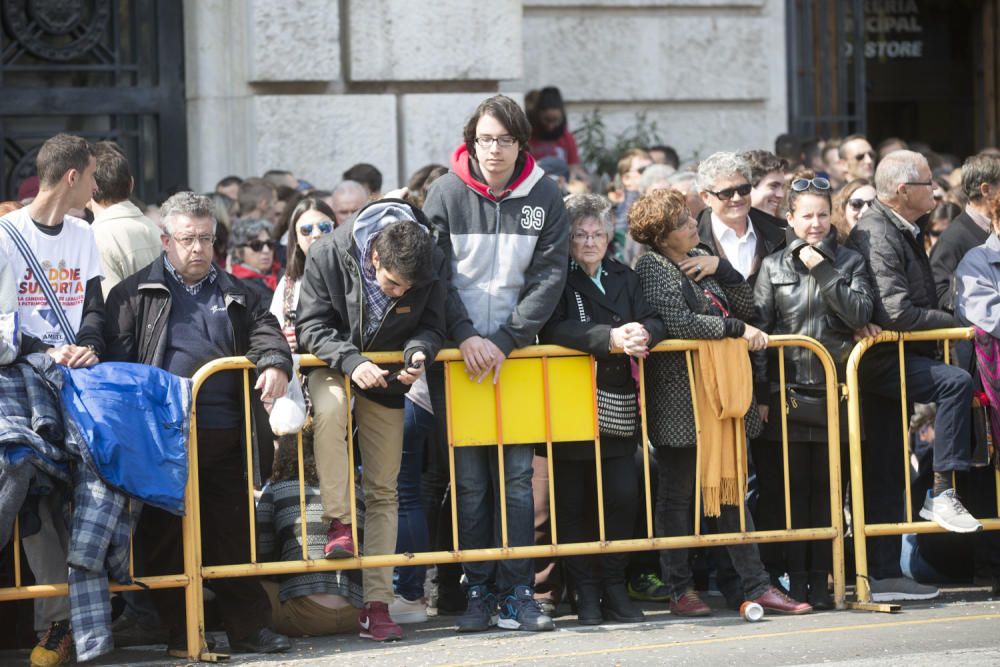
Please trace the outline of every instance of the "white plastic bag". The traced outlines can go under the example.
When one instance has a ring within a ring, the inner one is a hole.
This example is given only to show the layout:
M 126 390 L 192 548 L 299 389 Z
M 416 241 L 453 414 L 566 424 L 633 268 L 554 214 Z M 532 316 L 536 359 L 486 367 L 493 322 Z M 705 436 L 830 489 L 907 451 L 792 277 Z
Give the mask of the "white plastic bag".
M 0 251 L 0 365 L 6 365 L 12 363 L 18 355 L 20 346 L 20 333 L 16 284 L 5 255 Z
M 269 421 L 272 433 L 276 436 L 295 434 L 301 431 L 304 426 L 306 418 L 306 407 L 301 385 L 298 378 L 299 355 L 293 355 L 293 373 L 285 396 L 279 398 L 274 401 L 270 414 Z

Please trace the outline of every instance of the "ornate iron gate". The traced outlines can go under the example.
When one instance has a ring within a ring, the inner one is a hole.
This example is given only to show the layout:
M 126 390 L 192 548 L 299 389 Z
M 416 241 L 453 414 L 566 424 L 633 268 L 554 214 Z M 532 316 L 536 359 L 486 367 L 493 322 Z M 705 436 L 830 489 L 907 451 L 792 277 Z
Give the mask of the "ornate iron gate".
M 182 3 L 178 0 L 2 0 L 0 40 L 0 143 L 3 158 L 0 167 L 0 199 L 13 199 L 22 180 L 34 172 L 34 158 L 45 139 L 59 132 L 68 132 L 96 140 L 114 140 L 122 146 L 130 160 L 135 178 L 135 195 L 144 201 L 155 202 L 165 190 L 185 183 L 187 165 L 184 88 Z

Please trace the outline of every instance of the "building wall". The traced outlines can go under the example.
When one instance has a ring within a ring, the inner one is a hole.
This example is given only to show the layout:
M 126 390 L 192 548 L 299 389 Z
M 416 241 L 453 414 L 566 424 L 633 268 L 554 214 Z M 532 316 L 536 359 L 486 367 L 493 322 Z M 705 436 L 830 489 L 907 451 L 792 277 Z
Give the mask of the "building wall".
M 703 156 L 715 150 L 768 146 L 787 125 L 783 0 L 490 0 L 436 0 L 418 3 L 400 0 L 184 0 L 190 185 L 207 190 L 222 176 L 259 174 L 269 168 L 287 168 L 321 188 L 333 187 L 342 171 L 356 162 L 371 162 L 384 173 L 387 189 L 405 181 L 407 175 L 427 162 L 447 163 L 451 151 L 460 141 L 462 124 L 480 100 L 499 91 L 521 98 L 525 91 L 543 85 L 560 85 L 569 108 L 571 125 L 584 113 L 599 108 L 612 135 L 633 122 L 638 110 L 657 122 L 662 138 L 688 157 Z

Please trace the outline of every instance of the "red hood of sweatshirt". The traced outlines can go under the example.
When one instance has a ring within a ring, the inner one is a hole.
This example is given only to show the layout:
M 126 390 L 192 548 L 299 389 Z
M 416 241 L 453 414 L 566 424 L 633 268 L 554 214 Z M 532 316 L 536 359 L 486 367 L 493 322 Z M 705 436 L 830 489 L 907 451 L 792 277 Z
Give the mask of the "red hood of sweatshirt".
M 482 196 L 493 201 L 499 201 L 490 192 L 487 184 L 479 179 L 473 171 L 470 165 L 470 160 L 474 159 L 470 155 L 466 146 L 462 143 L 453 153 L 451 159 L 451 168 L 459 177 L 464 182 Z M 514 178 L 500 196 L 501 199 L 515 189 L 531 175 L 535 167 L 535 159 L 528 153 L 523 153 L 525 160 L 520 172 L 515 174 Z

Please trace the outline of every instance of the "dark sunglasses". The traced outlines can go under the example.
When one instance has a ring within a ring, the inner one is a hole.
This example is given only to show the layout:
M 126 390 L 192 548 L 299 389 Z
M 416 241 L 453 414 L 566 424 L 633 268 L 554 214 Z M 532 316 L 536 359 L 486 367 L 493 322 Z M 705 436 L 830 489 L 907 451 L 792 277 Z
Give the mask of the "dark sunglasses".
M 272 240 L 267 240 L 265 241 L 256 239 L 243 245 L 249 248 L 255 252 L 261 252 L 265 247 L 271 250 L 274 250 L 276 243 Z
M 300 228 L 300 233 L 306 236 L 310 236 L 316 226 L 323 235 L 331 232 L 333 228 L 332 222 L 325 221 L 315 224 L 311 223 L 303 224 Z
M 929 236 L 933 238 L 937 238 L 941 236 L 943 234 L 943 230 L 940 230 L 935 229 L 931 230 L 927 230 L 926 233 Z
M 802 178 L 794 179 L 791 183 L 792 190 L 796 192 L 803 192 L 811 187 L 817 190 L 828 190 L 831 188 L 831 184 L 828 179 L 821 177 L 815 177 L 811 179 Z
M 727 201 L 733 198 L 734 194 L 738 194 L 742 197 L 748 197 L 753 187 L 749 184 L 744 184 L 739 186 L 727 188 L 716 192 L 709 190 L 705 191 L 723 201 Z
M 854 155 L 853 158 L 855 161 L 859 162 L 863 161 L 866 157 L 870 157 L 874 161 L 876 158 L 876 153 L 873 151 L 869 151 Z
M 861 211 L 866 205 L 870 206 L 875 199 L 866 200 L 859 198 L 853 198 L 848 200 L 848 205 L 855 211 Z

